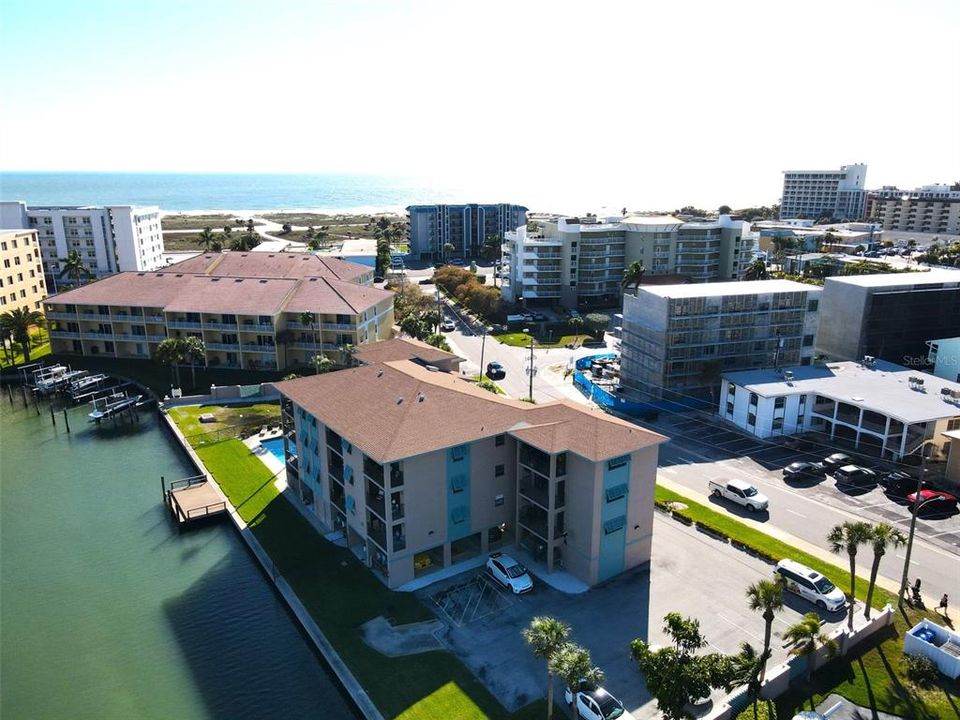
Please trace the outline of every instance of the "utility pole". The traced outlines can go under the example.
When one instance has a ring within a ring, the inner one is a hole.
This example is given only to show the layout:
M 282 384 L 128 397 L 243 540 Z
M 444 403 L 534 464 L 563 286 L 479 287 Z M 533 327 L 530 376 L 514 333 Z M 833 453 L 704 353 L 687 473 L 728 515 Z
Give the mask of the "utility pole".
M 484 373 L 484 363 L 485 341 L 487 333 L 487 327 L 484 321 L 483 327 L 482 342 L 481 346 L 480 367 L 480 374 L 482 379 Z
M 533 401 L 533 392 L 534 376 L 536 371 L 534 363 L 534 338 L 531 334 L 530 341 L 530 355 L 529 378 L 529 398 L 532 403 Z
M 442 310 L 440 289 L 439 285 L 436 286 L 437 306 L 437 311 L 439 315 L 439 320 L 438 322 L 442 323 L 444 315 Z M 434 331 L 439 331 L 438 326 Z
M 901 583 L 898 595 L 898 607 L 902 608 L 908 584 L 909 567 L 911 559 L 912 548 L 915 532 L 918 513 L 922 505 L 920 492 L 923 488 L 923 483 L 926 472 L 927 458 L 926 449 L 928 444 L 924 443 L 920 448 L 921 454 L 921 466 L 918 478 L 914 503 L 912 509 L 911 521 L 905 555 L 904 565 Z

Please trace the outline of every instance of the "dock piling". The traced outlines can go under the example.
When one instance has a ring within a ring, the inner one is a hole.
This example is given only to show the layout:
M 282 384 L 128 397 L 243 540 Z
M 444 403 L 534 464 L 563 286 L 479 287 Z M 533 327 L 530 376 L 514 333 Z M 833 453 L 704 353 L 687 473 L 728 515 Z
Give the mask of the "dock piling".
M 54 427 L 56 426 L 56 419 L 54 410 L 53 406 L 53 402 L 51 402 L 49 406 L 51 420 Z
M 68 421 L 67 409 L 65 406 L 63 409 L 63 415 L 67 434 L 68 433 L 69 435 L 70 431 L 69 420 Z
M 9 383 L 7 386 L 7 392 L 9 400 L 12 408 L 14 405 L 14 399 L 13 394 L 12 387 Z

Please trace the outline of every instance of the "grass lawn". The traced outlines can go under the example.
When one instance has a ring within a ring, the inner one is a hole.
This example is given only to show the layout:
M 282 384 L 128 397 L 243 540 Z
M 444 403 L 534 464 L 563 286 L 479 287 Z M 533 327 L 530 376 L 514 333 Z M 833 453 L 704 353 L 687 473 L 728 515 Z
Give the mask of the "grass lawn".
M 589 335 L 579 334 L 581 335 L 564 335 L 554 340 L 547 342 L 534 335 L 534 347 L 545 348 L 565 347 L 568 344 L 574 344 L 578 346 L 586 339 L 590 339 Z M 497 340 L 503 344 L 515 347 L 529 347 L 530 341 L 530 334 L 520 332 L 518 333 L 504 333 L 493 335 Z
M 430 718 L 501 718 L 505 720 L 528 720 L 545 715 L 542 700 L 511 716 L 459 660 L 447 652 L 437 651 L 396 658 L 385 657 L 362 642 L 356 628 L 361 624 L 382 614 L 398 623 L 415 622 L 434 618 L 413 594 L 393 592 L 385 587 L 352 553 L 325 540 L 275 488 L 270 471 L 237 439 L 199 448 L 197 452 L 273 560 L 330 641 L 386 717 L 419 720 Z
M 170 408 L 169 413 L 187 438 L 231 426 L 278 423 L 280 418 L 280 408 L 278 404 L 268 403 L 242 405 L 202 405 Z M 216 423 L 199 423 L 199 415 L 207 413 L 214 414 Z
M 502 388 L 493 381 L 481 375 L 476 375 L 469 378 L 472 380 L 480 387 L 498 395 L 504 395 L 505 393 Z
M 34 362 L 50 354 L 51 348 L 47 334 L 44 330 L 39 329 L 31 333 L 31 337 L 30 362 Z M 5 352 L 0 351 L 0 368 L 12 367 L 21 364 L 25 362 L 22 350 L 22 346 L 18 343 L 14 343 L 11 349 L 12 362 L 9 361 Z
M 194 229 L 201 230 L 206 227 L 210 227 L 215 231 L 221 231 L 226 226 L 230 226 L 235 229 L 243 227 L 247 218 L 240 218 L 243 222 L 238 226 L 235 221 L 238 216 L 227 214 L 193 215 L 165 215 L 161 220 L 161 231 L 172 230 L 187 230 Z M 260 226 L 264 223 L 254 223 Z
M 904 633 L 924 616 L 942 625 L 944 620 L 934 612 L 916 610 L 905 606 L 903 611 L 895 612 L 895 623 L 858 646 L 849 656 L 835 659 L 815 673 L 812 687 L 798 686 L 777 701 L 778 717 L 788 718 L 800 710 L 811 709 L 828 695 L 835 692 L 855 703 L 875 710 L 923 720 L 960 716 L 958 697 L 960 682 L 942 678 L 939 685 L 928 690 L 914 687 L 906 677 L 902 650 Z M 842 588 L 849 585 L 849 571 L 842 568 L 847 558 L 838 556 L 839 564 L 829 563 L 670 490 L 656 486 L 656 500 L 663 502 L 681 502 L 688 506 L 683 515 L 722 530 L 730 537 L 778 559 L 790 557 L 824 574 Z M 874 593 L 874 606 L 896 605 L 896 595 L 878 586 Z M 857 576 L 857 597 L 864 601 L 867 591 L 867 579 Z M 861 553 L 861 562 L 872 560 L 872 552 L 866 547 Z

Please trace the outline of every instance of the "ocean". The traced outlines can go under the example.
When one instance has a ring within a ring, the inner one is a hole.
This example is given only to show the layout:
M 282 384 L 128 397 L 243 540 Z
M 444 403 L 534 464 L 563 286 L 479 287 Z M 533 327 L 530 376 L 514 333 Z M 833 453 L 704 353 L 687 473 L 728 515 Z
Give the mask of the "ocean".
M 217 174 L 1 172 L 0 177 L 0 201 L 24 200 L 29 205 L 158 205 L 163 211 L 244 210 L 297 210 L 369 212 L 382 211 L 400 212 L 406 205 L 463 202 L 506 202 L 524 204 L 524 198 L 504 198 L 489 196 L 477 188 L 472 190 L 480 195 L 474 196 L 466 189 L 402 177 L 334 174 Z

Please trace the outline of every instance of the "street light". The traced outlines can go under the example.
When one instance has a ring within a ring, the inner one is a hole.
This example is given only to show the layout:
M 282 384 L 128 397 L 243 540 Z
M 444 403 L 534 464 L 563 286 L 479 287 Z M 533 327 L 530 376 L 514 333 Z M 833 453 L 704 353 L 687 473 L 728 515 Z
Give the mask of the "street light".
M 916 489 L 907 544 L 906 548 L 904 565 L 901 583 L 898 595 L 898 607 L 902 609 L 903 602 L 907 587 L 910 561 L 918 513 L 922 507 L 934 499 L 921 502 L 921 495 L 928 457 L 926 449 L 932 441 L 927 439 L 920 447 L 921 457 L 921 466 Z
M 528 396 L 531 403 L 533 402 L 533 389 L 534 377 L 536 373 L 536 368 L 534 362 L 534 337 L 530 335 L 530 358 L 529 365 L 527 369 L 527 373 L 529 377 L 529 394 Z M 522 332 L 529 334 L 529 329 L 525 328 Z

